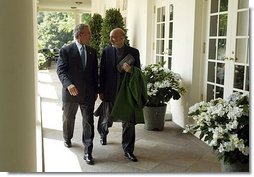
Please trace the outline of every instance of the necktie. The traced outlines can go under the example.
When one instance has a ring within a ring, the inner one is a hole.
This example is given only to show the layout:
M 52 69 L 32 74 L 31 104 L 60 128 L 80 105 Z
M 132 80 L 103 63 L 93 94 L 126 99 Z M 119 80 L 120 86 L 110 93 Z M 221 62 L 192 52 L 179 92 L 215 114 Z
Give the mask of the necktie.
M 86 64 L 86 58 L 84 46 L 82 46 L 81 49 L 81 59 L 83 67 L 84 71 L 85 70 Z

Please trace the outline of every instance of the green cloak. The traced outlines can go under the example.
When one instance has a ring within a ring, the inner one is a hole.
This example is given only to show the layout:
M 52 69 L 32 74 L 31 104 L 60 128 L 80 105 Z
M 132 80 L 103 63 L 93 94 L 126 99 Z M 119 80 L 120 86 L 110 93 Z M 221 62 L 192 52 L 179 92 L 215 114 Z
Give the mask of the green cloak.
M 130 119 L 134 117 L 134 122 L 137 123 L 144 123 L 144 121 L 143 108 L 147 101 L 147 87 L 145 79 L 140 69 L 136 67 L 133 67 L 133 71 L 131 74 L 127 73 L 125 75 L 123 79 L 118 93 L 112 109 L 111 116 L 112 116 L 114 121 L 130 122 Z

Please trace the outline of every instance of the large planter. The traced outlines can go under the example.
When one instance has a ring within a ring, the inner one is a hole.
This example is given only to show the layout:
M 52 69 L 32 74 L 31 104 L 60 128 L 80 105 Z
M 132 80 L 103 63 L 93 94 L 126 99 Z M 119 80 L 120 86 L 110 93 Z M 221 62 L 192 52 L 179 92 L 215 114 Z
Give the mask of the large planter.
M 223 162 L 221 162 L 221 168 L 222 172 L 249 172 L 249 163 L 245 164 L 243 164 L 239 162 L 238 162 L 231 164 L 227 164 Z
M 151 107 L 145 106 L 143 110 L 144 115 L 144 119 L 145 123 L 144 128 L 148 130 L 158 130 L 160 131 L 164 129 L 165 117 L 166 109 L 167 105 L 165 105 L 161 107 Z

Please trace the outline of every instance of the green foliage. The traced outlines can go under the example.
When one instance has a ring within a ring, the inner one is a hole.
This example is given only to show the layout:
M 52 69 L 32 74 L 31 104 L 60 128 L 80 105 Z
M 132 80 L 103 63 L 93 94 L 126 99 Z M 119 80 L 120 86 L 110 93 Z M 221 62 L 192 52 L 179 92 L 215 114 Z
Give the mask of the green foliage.
M 74 18 L 73 14 L 60 12 L 38 12 L 37 16 L 38 22 L 38 37 L 39 49 L 46 48 L 61 48 L 63 45 L 73 41 L 73 36 Z
M 102 51 L 106 46 L 111 45 L 110 43 L 109 36 L 111 31 L 115 28 L 122 28 L 125 32 L 126 35 L 127 33 L 127 31 L 124 26 L 125 26 L 124 23 L 123 18 L 121 14 L 119 9 L 117 9 L 111 8 L 113 9 L 108 9 L 106 12 L 105 17 L 103 20 L 101 34 L 101 38 L 100 51 Z M 125 41 L 126 45 L 129 45 L 129 40 L 128 42 L 127 34 L 125 37 Z
M 44 69 L 48 69 L 51 65 L 52 60 L 54 57 L 54 53 L 52 51 L 48 50 L 47 51 L 39 50 L 38 55 L 38 69 L 40 70 Z
M 38 68 L 39 70 L 46 69 L 47 69 L 46 64 L 47 61 L 46 58 L 42 53 L 38 53 Z
M 85 13 L 83 14 L 82 14 L 81 18 L 81 22 L 85 24 L 88 24 L 91 19 L 91 14 L 89 13 Z
M 100 31 L 101 33 L 102 24 L 103 20 L 101 15 L 99 14 L 94 14 L 90 20 L 88 24 L 89 24 L 91 30 L 92 36 L 92 38 L 90 42 L 90 46 L 96 49 L 98 52 L 99 53 L 98 57 L 99 59 L 101 55 L 100 50 L 101 36 Z

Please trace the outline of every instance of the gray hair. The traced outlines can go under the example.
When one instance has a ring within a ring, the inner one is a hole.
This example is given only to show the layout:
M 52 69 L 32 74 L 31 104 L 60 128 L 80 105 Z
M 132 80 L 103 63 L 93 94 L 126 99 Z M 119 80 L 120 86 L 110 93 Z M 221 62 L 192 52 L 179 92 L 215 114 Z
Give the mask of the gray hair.
M 73 32 L 76 39 L 77 39 L 79 34 L 83 32 L 84 28 L 89 28 L 89 25 L 85 24 L 80 24 L 75 27 Z

